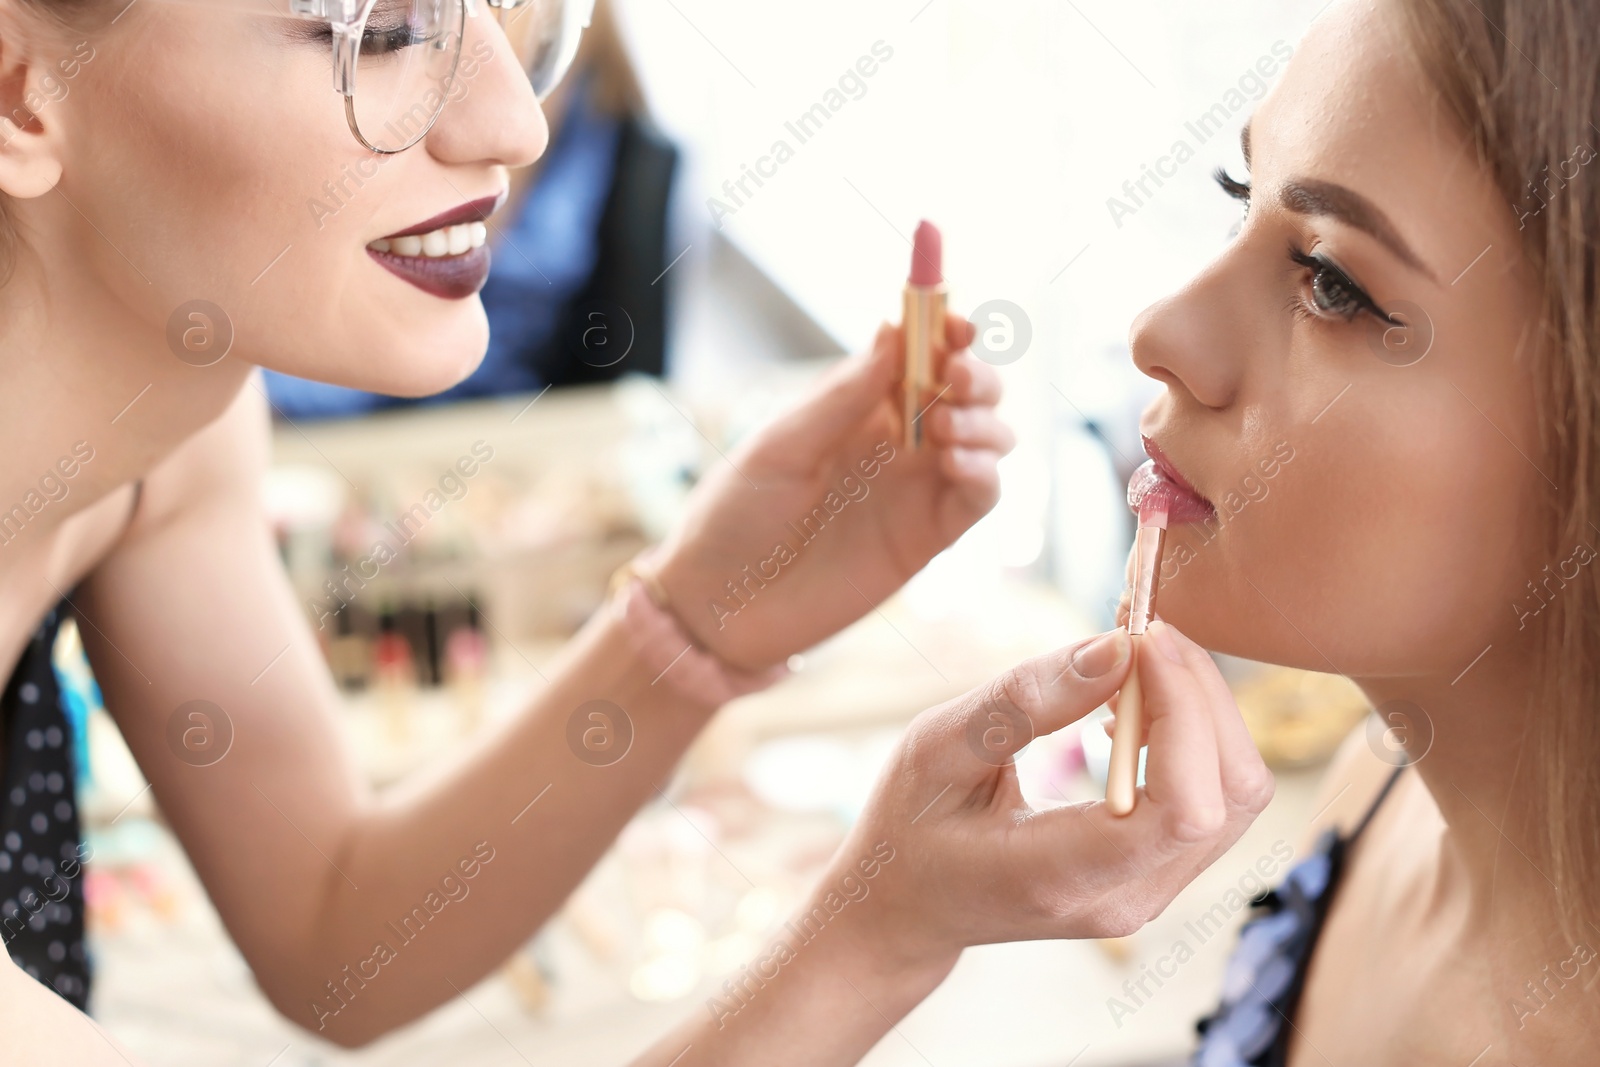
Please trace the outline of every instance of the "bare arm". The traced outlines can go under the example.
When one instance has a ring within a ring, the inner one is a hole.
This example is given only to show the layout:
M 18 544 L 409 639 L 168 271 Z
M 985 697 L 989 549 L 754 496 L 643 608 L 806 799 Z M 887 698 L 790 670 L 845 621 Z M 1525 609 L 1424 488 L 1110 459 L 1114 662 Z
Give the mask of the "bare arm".
M 53 991 L 31 977 L 14 964 L 5 952 L 0 951 L 0 1048 L 8 1064 L 72 1064 L 87 1067 L 131 1067 L 136 1061 L 97 1024 Z
M 338 729 L 339 702 L 309 626 L 286 581 L 258 503 L 267 428 L 259 396 L 247 387 L 234 409 L 148 480 L 139 526 L 77 597 L 86 645 L 115 718 L 219 911 L 270 999 L 289 1019 L 342 1043 L 361 1043 L 456 995 L 477 981 L 550 917 L 660 780 L 664 781 L 713 708 L 689 705 L 653 680 L 614 621 L 604 614 L 580 633 L 527 711 L 434 777 L 377 797 L 365 788 Z M 566 721 L 580 703 L 605 698 L 626 709 L 636 728 L 631 750 L 612 767 L 592 767 L 575 758 L 565 741 Z M 234 725 L 232 748 L 214 766 L 192 767 L 168 749 L 167 721 L 178 706 L 198 698 L 220 706 Z

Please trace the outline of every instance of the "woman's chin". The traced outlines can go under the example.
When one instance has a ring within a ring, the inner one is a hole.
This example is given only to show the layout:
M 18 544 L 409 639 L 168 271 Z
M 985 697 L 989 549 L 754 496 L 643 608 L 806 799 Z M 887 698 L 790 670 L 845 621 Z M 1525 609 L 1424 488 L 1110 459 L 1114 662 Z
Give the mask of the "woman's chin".
M 1241 620 L 1233 617 L 1232 609 L 1222 607 L 1233 602 L 1205 588 L 1203 582 L 1192 581 L 1182 583 L 1175 581 L 1160 592 L 1157 610 L 1159 616 L 1197 644 L 1210 651 L 1240 658 L 1272 662 L 1285 651 L 1262 633 L 1260 619 Z
M 453 387 L 471 375 L 481 363 L 483 352 L 479 351 L 471 358 L 453 365 L 435 365 L 419 368 L 417 373 L 376 385 L 363 386 L 369 391 L 381 392 L 391 396 L 406 398 L 421 398 L 435 395 Z
M 482 362 L 487 346 L 486 331 L 481 340 L 456 334 L 437 346 L 419 348 L 415 339 L 389 345 L 374 344 L 355 354 L 332 360 L 262 361 L 261 365 L 275 371 L 331 385 L 400 398 L 420 398 L 432 396 L 451 388 L 470 376 Z

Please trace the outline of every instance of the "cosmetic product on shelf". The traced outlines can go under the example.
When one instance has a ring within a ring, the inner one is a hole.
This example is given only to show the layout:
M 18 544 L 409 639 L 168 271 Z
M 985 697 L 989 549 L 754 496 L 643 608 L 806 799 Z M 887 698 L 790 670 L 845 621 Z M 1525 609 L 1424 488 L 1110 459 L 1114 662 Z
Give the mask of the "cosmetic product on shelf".
M 398 628 L 396 612 L 387 607 L 380 614 L 379 633 L 373 649 L 374 676 L 381 706 L 391 739 L 397 743 L 409 740 L 417 678 L 414 658 L 410 644 Z
M 334 633 L 328 640 L 325 649 L 331 672 L 339 685 L 346 690 L 358 690 L 365 687 L 370 677 L 372 644 L 366 634 L 359 632 L 356 623 L 356 610 L 353 605 L 346 607 L 335 616 Z
M 482 721 L 488 662 L 487 641 L 483 632 L 476 599 L 469 596 L 466 621 L 452 630 L 446 640 L 444 652 L 445 670 L 460 716 L 460 727 L 463 734 L 472 732 Z
M 433 687 L 443 684 L 443 641 L 440 629 L 440 617 L 431 594 L 426 600 L 423 610 L 423 659 L 422 684 Z

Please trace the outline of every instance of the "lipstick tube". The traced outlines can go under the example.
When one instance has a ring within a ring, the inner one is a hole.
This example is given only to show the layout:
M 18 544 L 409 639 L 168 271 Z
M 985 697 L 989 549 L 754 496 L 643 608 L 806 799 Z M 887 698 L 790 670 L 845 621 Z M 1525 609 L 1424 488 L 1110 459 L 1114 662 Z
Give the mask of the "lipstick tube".
M 903 392 L 904 440 L 906 447 L 914 450 L 920 447 L 923 436 L 920 416 L 933 390 L 935 352 L 945 344 L 944 327 L 947 303 L 947 290 L 942 277 L 942 237 L 930 222 L 922 221 L 915 234 L 911 268 L 903 298 L 903 318 L 906 361 Z

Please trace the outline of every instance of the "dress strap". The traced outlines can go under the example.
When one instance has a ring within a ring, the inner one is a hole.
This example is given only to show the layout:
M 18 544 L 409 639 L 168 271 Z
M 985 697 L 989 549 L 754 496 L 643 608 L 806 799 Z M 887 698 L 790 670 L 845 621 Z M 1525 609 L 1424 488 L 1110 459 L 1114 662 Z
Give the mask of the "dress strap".
M 1407 763 L 1402 763 L 1393 770 L 1380 791 L 1373 800 L 1360 821 L 1347 838 L 1347 843 L 1352 843 L 1359 837 L 1389 793 L 1401 774 L 1411 764 Z

